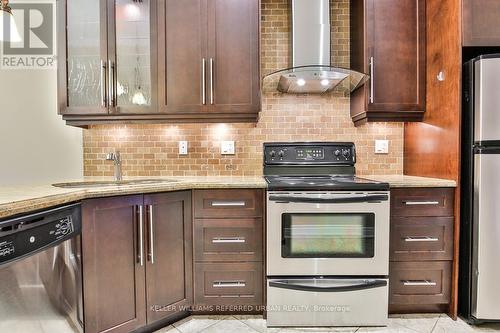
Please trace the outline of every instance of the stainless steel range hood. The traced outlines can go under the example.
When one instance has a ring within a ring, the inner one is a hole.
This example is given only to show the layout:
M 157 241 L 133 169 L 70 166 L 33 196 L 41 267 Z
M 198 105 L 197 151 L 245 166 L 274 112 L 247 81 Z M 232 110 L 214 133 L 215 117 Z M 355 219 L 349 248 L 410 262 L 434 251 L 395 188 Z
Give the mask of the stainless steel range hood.
M 331 66 L 331 42 L 330 9 L 329 0 L 291 0 L 292 24 L 292 67 L 269 74 L 263 80 L 264 91 L 279 91 L 283 93 L 323 93 L 331 91 L 336 87 L 340 85 L 343 89 L 351 92 L 364 84 L 369 77 L 365 74 L 343 68 Z

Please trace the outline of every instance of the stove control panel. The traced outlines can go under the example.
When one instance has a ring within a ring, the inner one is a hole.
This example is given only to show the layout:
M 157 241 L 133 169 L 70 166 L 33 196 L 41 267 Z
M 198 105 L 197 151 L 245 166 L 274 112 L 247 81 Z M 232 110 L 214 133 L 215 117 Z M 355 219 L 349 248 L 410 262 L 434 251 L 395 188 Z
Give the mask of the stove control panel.
M 264 143 L 264 165 L 284 165 L 288 164 L 305 165 L 346 165 L 353 166 L 355 163 L 355 147 L 353 143 L 268 143 Z

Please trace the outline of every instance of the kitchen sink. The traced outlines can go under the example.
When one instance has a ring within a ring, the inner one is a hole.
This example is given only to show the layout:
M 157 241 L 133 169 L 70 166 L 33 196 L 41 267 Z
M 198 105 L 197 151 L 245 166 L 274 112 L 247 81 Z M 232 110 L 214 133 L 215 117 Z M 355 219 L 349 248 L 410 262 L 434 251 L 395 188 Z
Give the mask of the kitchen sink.
M 92 181 L 76 182 L 60 183 L 54 184 L 51 186 L 62 188 L 83 188 L 106 187 L 121 186 L 136 185 L 161 184 L 177 182 L 177 180 L 165 179 L 143 179 L 141 180 L 133 180 L 111 181 Z

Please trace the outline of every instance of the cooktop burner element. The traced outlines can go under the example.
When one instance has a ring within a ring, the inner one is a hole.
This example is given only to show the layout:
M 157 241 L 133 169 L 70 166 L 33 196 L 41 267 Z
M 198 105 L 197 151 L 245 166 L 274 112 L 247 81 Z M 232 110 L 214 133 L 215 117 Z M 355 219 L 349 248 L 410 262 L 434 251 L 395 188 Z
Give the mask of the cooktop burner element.
M 310 142 L 306 143 L 264 143 L 264 174 L 270 190 L 389 190 L 389 184 L 356 177 L 354 165 L 356 160 L 355 145 L 351 143 Z
M 313 189 L 324 190 L 353 190 L 360 189 L 361 185 L 363 190 L 388 190 L 388 184 L 378 182 L 354 176 L 345 175 L 346 176 L 270 176 L 266 176 L 266 182 L 267 180 L 269 190 L 277 190 L 281 189 L 286 190 L 292 189 L 303 190 Z

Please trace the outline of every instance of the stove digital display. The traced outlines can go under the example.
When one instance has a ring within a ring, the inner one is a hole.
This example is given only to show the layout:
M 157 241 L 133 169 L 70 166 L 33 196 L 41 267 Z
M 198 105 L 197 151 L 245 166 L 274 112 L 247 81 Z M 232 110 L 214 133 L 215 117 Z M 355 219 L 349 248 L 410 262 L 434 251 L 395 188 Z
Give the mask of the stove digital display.
M 313 147 L 309 147 L 307 148 L 298 148 L 294 151 L 296 151 L 296 159 L 299 160 L 323 160 L 325 157 L 324 150 L 323 148 Z

